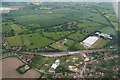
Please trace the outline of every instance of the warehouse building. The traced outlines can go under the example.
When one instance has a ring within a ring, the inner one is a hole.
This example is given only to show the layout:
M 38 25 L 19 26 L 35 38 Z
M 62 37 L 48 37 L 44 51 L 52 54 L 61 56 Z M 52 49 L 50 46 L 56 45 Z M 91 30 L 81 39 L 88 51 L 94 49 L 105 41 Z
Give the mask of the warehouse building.
M 99 37 L 94 36 L 90 36 L 87 38 L 82 42 L 80 43 L 86 48 L 90 48 L 97 40 L 98 42 Z

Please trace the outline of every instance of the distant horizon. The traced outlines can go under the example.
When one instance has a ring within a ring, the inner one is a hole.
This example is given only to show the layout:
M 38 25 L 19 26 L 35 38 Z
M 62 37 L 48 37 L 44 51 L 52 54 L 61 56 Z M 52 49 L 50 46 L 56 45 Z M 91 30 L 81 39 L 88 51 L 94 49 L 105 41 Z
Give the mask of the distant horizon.
M 28 1 L 22 0 L 2 0 L 2 2 L 119 2 L 120 0 L 26 0 Z

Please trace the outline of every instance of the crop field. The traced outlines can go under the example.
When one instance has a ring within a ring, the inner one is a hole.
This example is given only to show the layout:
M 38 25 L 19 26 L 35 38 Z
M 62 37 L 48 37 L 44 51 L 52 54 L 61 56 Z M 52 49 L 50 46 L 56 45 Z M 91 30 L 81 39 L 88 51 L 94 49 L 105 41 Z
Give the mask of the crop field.
M 12 23 L 11 28 L 13 28 L 13 29 L 16 33 L 20 33 L 22 31 L 21 27 L 15 24 L 13 24 Z
M 84 39 L 85 37 L 85 35 L 83 33 L 82 35 L 80 31 L 79 31 L 75 33 L 70 35 L 70 36 L 67 37 L 76 41 L 80 41 Z
M 43 35 L 55 40 L 59 40 L 61 38 L 67 35 L 68 35 L 74 31 L 63 31 L 61 32 L 43 32 Z
M 11 58 L 7 58 L 2 60 L 2 66 L 5 66 L 3 67 L 2 68 L 3 75 L 1 76 L 4 78 L 39 78 L 40 76 L 40 75 L 36 70 L 32 69 L 31 69 L 24 74 L 22 74 L 22 75 L 17 72 L 16 70 L 18 67 L 23 65 L 25 63 L 22 63 L 19 59 L 12 57 Z
M 96 22 L 85 20 L 81 20 L 79 21 L 80 23 L 79 22 L 77 26 L 81 27 L 79 28 L 84 27 L 88 27 L 95 26 L 99 26 L 100 24 Z
M 97 31 L 105 26 L 100 25 L 102 26 L 99 26 L 87 27 L 84 28 L 86 32 L 90 33 L 93 32 Z
M 36 33 L 34 34 L 27 34 L 29 35 L 25 34 L 27 35 L 22 35 L 23 41 L 27 48 L 31 49 L 38 48 L 42 48 L 47 46 L 54 42 L 54 41 L 51 40 L 47 38 L 41 36 L 40 34 Z
M 72 49 L 73 46 L 74 48 L 74 50 L 79 50 L 84 49 L 80 43 L 79 45 L 80 42 L 84 40 L 87 36 L 94 35 L 94 32 L 98 31 L 109 34 L 115 36 L 116 34 L 116 29 L 118 32 L 118 28 L 117 24 L 118 20 L 117 20 L 115 15 L 113 12 L 112 7 L 107 7 L 111 5 L 111 4 L 104 5 L 106 4 L 102 3 L 101 2 L 98 6 L 98 3 L 29 3 L 31 4 L 24 3 L 23 5 L 18 3 L 14 4 L 16 5 L 18 4 L 23 6 L 25 6 L 18 9 L 20 10 L 13 10 L 9 13 L 5 14 L 3 14 L 3 18 L 2 23 L 3 21 L 2 32 L 5 36 L 6 37 L 7 35 L 7 40 L 10 46 L 17 46 L 22 45 L 24 50 L 30 49 L 34 49 L 30 51 L 34 51 L 36 49 L 47 51 L 46 47 L 47 48 L 49 49 L 52 44 L 52 47 L 51 47 L 53 51 L 57 49 L 61 51 L 73 50 Z M 60 40 L 66 39 L 65 38 L 69 40 L 64 44 L 65 45 L 56 43 L 57 42 Z M 6 3 L 8 4 L 13 6 L 13 3 Z M 103 7 L 101 6 L 105 6 L 105 8 Z M 113 25 L 114 27 L 111 26 Z
M 3 33 L 6 33 L 11 31 L 12 29 L 10 25 L 2 25 L 1 28 Z
M 22 42 L 21 35 L 16 35 L 18 36 L 8 37 L 7 39 L 10 46 L 18 46 L 24 44 Z
M 105 27 L 99 30 L 100 31 L 103 33 L 109 34 L 112 35 L 116 35 L 116 32 L 114 28 L 110 27 Z
M 53 45 L 52 43 L 52 47 L 59 50 L 67 51 L 68 47 L 62 44 L 58 43 L 54 43 Z

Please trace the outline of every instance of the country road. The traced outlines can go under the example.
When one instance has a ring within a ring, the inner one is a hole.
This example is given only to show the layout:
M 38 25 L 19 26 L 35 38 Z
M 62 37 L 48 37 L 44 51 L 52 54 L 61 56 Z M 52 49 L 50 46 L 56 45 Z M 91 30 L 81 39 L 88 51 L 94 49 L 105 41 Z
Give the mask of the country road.
M 109 51 L 118 50 L 116 49 L 99 49 L 95 50 L 83 50 L 79 51 L 65 52 L 39 52 L 41 53 L 33 52 L 23 52 L 21 53 L 28 54 L 34 54 L 48 57 L 55 57 L 69 55 L 73 55 L 78 54 L 89 53 L 98 52 L 105 51 Z

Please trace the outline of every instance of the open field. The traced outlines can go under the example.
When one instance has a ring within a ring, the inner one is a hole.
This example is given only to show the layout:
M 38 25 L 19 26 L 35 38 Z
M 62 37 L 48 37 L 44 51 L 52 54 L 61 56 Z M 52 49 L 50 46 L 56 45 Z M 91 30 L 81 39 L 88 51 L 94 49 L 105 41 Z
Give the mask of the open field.
M 74 42 L 73 40 L 69 40 L 64 44 L 70 47 L 71 46 L 75 43 Z
M 68 38 L 78 41 L 80 41 L 84 39 L 85 37 L 86 36 L 79 31 L 75 33 L 70 35 L 69 37 L 68 35 Z
M 22 31 L 21 27 L 15 24 L 12 24 L 11 26 L 16 33 L 20 33 Z
M 16 35 L 18 36 L 8 37 L 7 39 L 10 46 L 17 46 L 22 45 L 21 35 Z
M 106 46 L 106 44 L 110 41 L 108 40 L 107 40 L 100 38 L 96 43 L 92 45 L 92 48 L 101 48 L 105 46 Z
M 111 35 L 116 35 L 116 32 L 114 28 L 107 26 L 109 27 L 105 27 L 99 30 L 100 32 L 105 33 Z
M 22 35 L 23 41 L 25 46 L 30 49 L 39 48 L 45 47 L 49 45 L 55 41 L 53 41 L 47 38 L 43 37 L 38 33 L 34 33 L 36 34 L 30 34 Z
M 40 76 L 40 74 L 36 71 L 34 69 L 30 69 L 29 71 L 22 75 L 17 72 L 16 70 L 18 67 L 23 65 L 23 64 L 19 59 L 11 57 L 12 58 L 7 58 L 2 60 L 2 66 L 4 66 L 2 69 L 3 73 L 2 77 L 3 75 L 3 78 L 39 78 Z
M 1 28 L 3 33 L 6 33 L 11 31 L 12 30 L 13 30 L 10 25 L 2 25 Z
M 66 51 L 68 47 L 62 44 L 58 43 L 55 43 L 51 45 L 53 48 L 60 50 Z
M 43 32 L 43 35 L 51 38 L 51 39 L 58 40 L 61 38 L 62 38 L 67 35 L 73 32 L 74 31 L 63 31 L 61 32 Z

